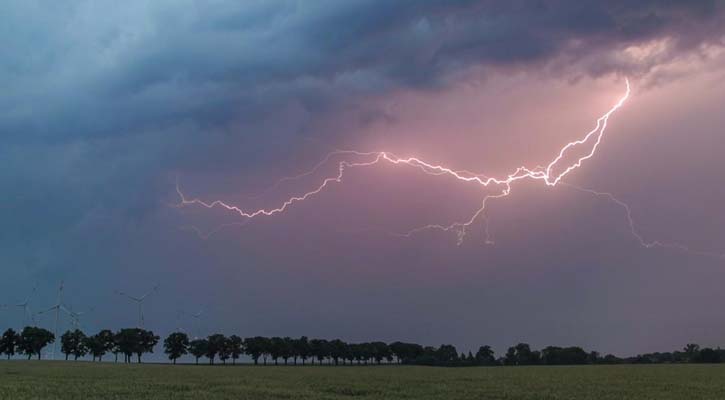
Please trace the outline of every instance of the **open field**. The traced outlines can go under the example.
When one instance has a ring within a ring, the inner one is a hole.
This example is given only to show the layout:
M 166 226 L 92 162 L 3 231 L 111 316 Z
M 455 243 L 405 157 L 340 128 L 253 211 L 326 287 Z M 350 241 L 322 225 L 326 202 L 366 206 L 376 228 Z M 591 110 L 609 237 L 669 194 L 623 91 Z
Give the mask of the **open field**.
M 51 362 L 1 361 L 0 366 L 0 399 L 68 399 L 91 398 L 132 399 L 138 398 L 159 399 L 333 399 L 352 398 L 458 399 L 463 398 L 490 399 L 725 399 L 725 365 L 622 365 L 618 366 L 451 368 L 392 366 L 368 367 L 283 367 L 160 365 L 93 364 L 86 362 Z

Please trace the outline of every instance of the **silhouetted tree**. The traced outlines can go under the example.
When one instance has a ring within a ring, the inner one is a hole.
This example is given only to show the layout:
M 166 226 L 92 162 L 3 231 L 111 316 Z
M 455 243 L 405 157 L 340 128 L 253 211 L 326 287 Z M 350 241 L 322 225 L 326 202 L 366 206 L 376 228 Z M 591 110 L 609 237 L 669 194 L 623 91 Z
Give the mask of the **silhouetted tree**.
M 137 354 L 137 362 L 141 363 L 141 358 L 144 353 L 153 353 L 153 349 L 159 340 L 159 336 L 156 336 L 153 332 L 139 328 L 128 328 L 122 329 L 116 334 L 116 344 L 118 345 L 120 352 L 124 354 L 126 363 L 130 363 L 132 354 Z
M 377 364 L 381 364 L 382 360 L 386 359 L 388 361 L 392 360 L 392 353 L 389 347 L 386 343 L 382 342 L 374 342 L 370 344 L 372 354 L 371 352 L 372 357 L 376 362 Z
M 540 359 L 540 353 L 536 351 L 532 351 L 529 345 L 525 343 L 520 343 L 515 346 L 509 348 L 506 354 L 506 365 L 534 365 L 539 363 Z
M 207 354 L 207 351 L 209 343 L 206 339 L 195 339 L 190 342 L 189 347 L 189 352 L 195 357 L 195 361 L 198 366 L 200 358 Z
M 67 361 L 73 349 L 74 344 L 72 336 L 71 331 L 66 331 L 61 337 L 61 351 L 65 356 L 65 360 Z
M 451 345 L 441 345 L 436 352 L 436 361 L 441 364 L 454 364 L 458 359 L 458 355 L 457 351 L 455 347 Z
M 138 345 L 136 349 L 138 363 L 141 363 L 141 358 L 142 354 L 147 353 L 153 353 L 153 350 L 160 338 L 159 336 L 155 335 L 152 331 L 148 330 L 140 329 L 140 335 Z
M 621 362 L 621 360 L 617 357 L 611 354 L 607 354 L 602 358 L 600 362 L 604 364 L 617 364 Z
M 347 350 L 348 345 L 339 339 L 335 339 L 328 343 L 329 355 L 332 359 L 335 365 L 339 365 L 339 360 L 344 357 Z
M 355 359 L 354 344 L 346 344 L 345 352 L 343 358 L 343 359 L 348 361 L 350 365 L 352 365 Z
M 711 348 L 701 348 L 696 358 L 695 362 L 702 363 L 720 363 L 721 361 L 719 349 L 715 350 Z
M 231 347 L 229 341 L 229 339 L 225 337 L 223 342 L 219 349 L 218 355 L 223 364 L 226 364 L 226 360 L 228 360 L 231 356 Z
M 124 356 L 124 363 L 130 363 L 132 354 L 134 353 L 137 340 L 137 334 L 138 328 L 125 328 L 117 332 L 115 336 L 115 343 L 118 353 L 122 353 Z
M 689 343 L 683 349 L 687 356 L 687 361 L 692 362 L 696 361 L 700 348 L 701 347 L 697 344 L 693 343 Z
M 29 360 L 35 354 L 39 360 L 40 359 L 42 349 L 49 344 L 55 342 L 55 337 L 53 333 L 45 329 L 36 327 L 25 327 L 21 333 L 17 348 L 23 353 L 27 355 Z
M 12 329 L 7 329 L 0 338 L 0 354 L 6 354 L 8 360 L 14 355 L 20 339 L 19 335 Z
M 207 350 L 205 355 L 209 360 L 209 364 L 214 364 L 214 360 L 217 354 L 222 351 L 225 345 L 226 337 L 222 334 L 212 334 L 207 339 L 208 343 Z
M 297 364 L 297 357 L 301 358 L 302 362 L 302 365 L 304 365 L 307 358 L 309 358 L 311 354 L 311 350 L 307 336 L 303 336 L 298 339 L 294 340 L 294 363 Z
M 68 360 L 68 356 L 72 354 L 76 360 L 88 353 L 87 338 L 85 334 L 77 328 L 73 331 L 66 331 L 61 337 L 61 352 L 65 354 L 65 359 Z
M 283 340 L 283 344 L 282 351 L 280 355 L 280 357 L 284 360 L 284 364 L 288 366 L 288 362 L 289 358 L 293 357 L 295 352 L 294 351 L 294 340 L 289 337 L 284 337 Z
M 188 353 L 189 341 L 188 334 L 181 332 L 174 332 L 169 335 L 164 341 L 164 350 L 170 360 L 172 360 L 173 364 L 176 364 L 176 360 L 182 356 Z
M 323 360 L 329 355 L 329 344 L 327 340 L 319 339 L 312 339 L 310 341 L 311 355 L 319 361 L 319 364 L 322 364 Z
M 480 365 L 495 365 L 496 363 L 494 352 L 490 346 L 484 345 L 479 348 L 475 356 L 476 363 Z
M 551 365 L 571 365 L 586 364 L 588 360 L 589 356 L 581 347 L 567 347 L 565 348 L 553 346 L 548 346 L 541 351 L 541 360 L 544 364 Z
M 115 348 L 115 335 L 111 330 L 107 329 L 103 329 L 95 335 L 98 341 L 103 344 L 104 351 L 98 354 L 98 360 L 102 362 L 102 358 L 105 353 L 113 351 Z
M 251 357 L 256 366 L 260 357 L 264 354 L 266 350 L 265 345 L 265 338 L 258 336 L 250 338 L 246 338 L 244 341 L 244 345 L 245 353 Z
M 100 360 L 107 350 L 106 349 L 106 344 L 100 334 L 96 334 L 85 338 L 85 344 L 88 351 L 92 356 L 92 360 L 95 361 L 97 357 Z
M 236 364 L 236 360 L 244 353 L 243 342 L 242 338 L 236 335 L 232 335 L 227 339 L 227 344 L 229 348 L 229 352 L 231 356 L 233 364 Z
M 389 345 L 390 350 L 395 356 L 398 360 L 398 363 L 413 363 L 419 357 L 423 354 L 423 347 L 417 344 L 409 343 L 398 342 L 394 342 Z
M 260 343 L 262 351 L 263 364 L 267 366 L 267 358 L 270 357 L 272 350 L 272 341 L 270 338 L 262 337 L 261 336 Z
M 120 336 L 120 331 L 112 334 L 112 342 L 110 350 L 114 355 L 114 362 L 118 363 L 118 355 L 123 353 L 120 344 L 121 339 Z
M 348 345 L 349 349 L 350 357 L 355 360 L 358 365 L 362 362 L 364 356 L 363 345 L 358 343 Z
M 274 362 L 275 365 L 278 365 L 278 360 L 282 355 L 284 351 L 285 343 L 283 339 L 279 337 L 274 337 L 270 339 L 269 352 L 270 356 Z

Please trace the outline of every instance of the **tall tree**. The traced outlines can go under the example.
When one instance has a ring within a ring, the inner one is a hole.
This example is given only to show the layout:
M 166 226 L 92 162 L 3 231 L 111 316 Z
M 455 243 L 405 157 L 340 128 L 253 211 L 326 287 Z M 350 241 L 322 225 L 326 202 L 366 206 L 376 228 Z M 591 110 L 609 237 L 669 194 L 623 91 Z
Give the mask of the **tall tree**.
M 264 338 L 258 336 L 249 338 L 244 339 L 244 345 L 245 353 L 251 357 L 255 365 L 257 365 L 259 358 L 263 355 L 265 351 L 264 342 Z
M 285 337 L 281 340 L 283 340 L 283 346 L 282 351 L 280 356 L 284 360 L 284 364 L 287 365 L 288 363 L 289 358 L 293 357 L 295 353 L 294 350 L 294 340 L 289 337 Z
M 61 352 L 65 354 L 65 359 L 68 360 L 69 355 L 73 355 L 75 360 L 83 356 L 88 352 L 86 335 L 78 329 L 66 331 L 61 337 Z
M 294 363 L 297 364 L 297 357 L 301 358 L 303 366 L 305 363 L 306 359 L 310 357 L 310 347 L 308 338 L 305 336 L 303 336 L 298 339 L 294 340 L 294 345 L 293 343 L 294 351 Z
M 357 361 L 358 366 L 362 361 L 364 357 L 364 349 L 362 344 L 358 343 L 354 344 L 350 344 L 349 347 L 350 354 L 353 359 Z
M 231 347 L 229 339 L 225 337 L 220 347 L 218 352 L 219 358 L 223 363 L 224 364 L 226 364 L 226 360 L 228 360 L 231 356 Z
M 321 365 L 323 360 L 329 356 L 329 341 L 322 339 L 311 339 L 310 342 L 311 353 L 313 357 L 314 357 L 318 360 Z
M 111 330 L 107 329 L 103 329 L 95 335 L 96 341 L 103 347 L 103 351 L 97 352 L 98 362 L 102 361 L 103 355 L 108 352 L 114 351 L 115 347 L 115 339 L 114 334 Z
M 485 345 L 480 347 L 475 355 L 475 359 L 477 364 L 482 365 L 495 365 L 496 362 L 494 352 L 490 346 Z
M 260 340 L 260 344 L 262 351 L 263 364 L 267 366 L 267 358 L 271 355 L 272 349 L 272 340 L 269 338 L 265 337 L 261 337 Z
M 176 364 L 176 360 L 182 356 L 188 353 L 189 341 L 188 334 L 181 332 L 174 332 L 169 335 L 164 341 L 164 351 L 168 356 L 169 359 L 172 360 L 173 364 Z
M 100 334 L 98 334 L 87 337 L 85 341 L 88 351 L 92 356 L 94 362 L 97 357 L 100 362 L 102 357 L 107 351 L 106 344 Z
M 229 347 L 229 352 L 231 356 L 233 364 L 236 364 L 236 360 L 244 353 L 244 349 L 243 345 L 244 343 L 242 338 L 236 335 L 231 335 L 228 339 L 227 344 Z
M 223 334 L 214 334 L 207 337 L 208 344 L 207 349 L 206 356 L 209 360 L 209 364 L 214 364 L 214 360 L 217 355 L 223 348 L 225 344 L 226 339 Z
M 142 354 L 147 353 L 153 353 L 153 349 L 157 344 L 160 339 L 160 337 L 154 334 L 152 331 L 148 330 L 141 329 L 138 348 L 137 348 L 136 352 L 138 360 L 138 363 L 141 363 L 141 358 Z
M 683 349 L 687 356 L 688 362 L 695 362 L 699 354 L 700 348 L 701 347 L 697 344 L 693 343 L 689 343 Z
M 70 330 L 67 330 L 61 337 L 61 351 L 65 356 L 65 360 L 67 361 L 69 357 L 73 350 L 74 344 L 72 334 Z
M 0 338 L 0 354 L 6 354 L 8 360 L 14 355 L 19 341 L 19 335 L 12 329 L 7 329 Z
M 39 360 L 41 357 L 41 352 L 44 347 L 55 341 L 55 335 L 51 332 L 43 328 L 33 327 L 25 327 L 21 333 L 18 348 L 22 353 L 26 354 L 29 360 L 35 354 Z
M 269 349 L 270 355 L 275 365 L 278 365 L 278 360 L 282 355 L 284 351 L 285 343 L 283 339 L 279 337 L 273 337 L 270 341 L 270 347 Z
M 373 358 L 377 364 L 381 364 L 382 360 L 384 359 L 389 361 L 392 360 L 392 353 L 389 347 L 386 343 L 382 342 L 374 342 L 370 344 L 371 346 Z
M 195 339 L 190 342 L 189 347 L 189 351 L 195 358 L 197 366 L 200 358 L 207 354 L 208 345 L 208 341 L 205 339 Z
M 137 354 L 137 362 L 141 363 L 141 358 L 144 353 L 153 353 L 153 350 L 160 338 L 151 331 L 138 328 L 127 328 L 121 330 L 116 336 L 117 345 L 119 346 L 120 352 L 124 354 L 126 363 L 130 363 L 132 354 Z
M 125 328 L 117 332 L 115 336 L 115 344 L 117 347 L 118 353 L 124 354 L 124 363 L 131 363 L 131 357 L 134 352 L 136 348 L 136 342 L 138 338 L 137 332 L 140 328 Z
M 329 342 L 329 354 L 333 361 L 335 365 L 339 365 L 339 360 L 344 357 L 347 350 L 348 345 L 339 339 L 336 339 Z
M 113 333 L 112 340 L 112 346 L 110 351 L 114 354 L 114 362 L 118 363 L 118 355 L 123 353 L 121 348 L 120 345 L 120 331 L 118 332 Z
M 395 342 L 388 345 L 393 355 L 394 354 L 398 361 L 398 363 L 413 363 L 419 356 L 423 354 L 423 347 L 417 344 L 411 343 Z
M 569 365 L 586 364 L 588 360 L 589 356 L 581 347 L 568 347 L 564 348 L 555 346 L 548 346 L 541 351 L 541 360 L 543 364 L 552 365 Z

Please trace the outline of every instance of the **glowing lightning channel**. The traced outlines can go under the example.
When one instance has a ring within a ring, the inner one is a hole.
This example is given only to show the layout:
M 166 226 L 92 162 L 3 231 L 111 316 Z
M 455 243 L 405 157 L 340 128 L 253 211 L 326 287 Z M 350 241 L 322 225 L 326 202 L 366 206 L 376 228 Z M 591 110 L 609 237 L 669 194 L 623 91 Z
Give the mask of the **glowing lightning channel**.
M 630 95 L 630 83 L 626 79 L 626 93 L 606 113 L 597 119 L 596 126 L 581 139 L 568 143 L 560 149 L 557 155 L 546 167 L 540 166 L 530 169 L 522 166 L 504 178 L 496 178 L 461 170 L 456 170 L 440 165 L 432 164 L 415 157 L 400 158 L 389 152 L 361 152 L 349 150 L 338 150 L 329 154 L 311 170 L 294 177 L 284 178 L 276 183 L 273 188 L 286 180 L 292 180 L 311 175 L 334 156 L 343 154 L 372 158 L 366 161 L 355 162 L 346 160 L 339 161 L 337 175 L 326 178 L 314 189 L 303 194 L 291 197 L 275 208 L 263 208 L 251 211 L 247 211 L 219 200 L 207 202 L 197 198 L 186 198 L 177 183 L 176 189 L 180 199 L 179 207 L 194 205 L 210 208 L 220 207 L 249 219 L 282 213 L 295 203 L 303 201 L 320 193 L 330 184 L 342 182 L 346 169 L 371 166 L 385 161 L 394 165 L 406 165 L 414 167 L 429 175 L 446 175 L 461 181 L 477 184 L 486 187 L 494 185 L 502 187 L 499 193 L 485 196 L 481 203 L 481 207 L 467 220 L 446 225 L 432 224 L 413 229 L 400 235 L 407 236 L 428 229 L 437 229 L 457 232 L 459 244 L 466 235 L 466 229 L 485 213 L 486 205 L 489 200 L 508 196 L 511 191 L 511 183 L 525 179 L 541 180 L 548 186 L 556 186 L 564 176 L 581 166 L 582 162 L 590 158 L 595 154 L 605 132 L 609 117 L 623 105 Z M 571 164 L 561 165 L 574 148 L 593 142 L 589 151 Z M 492 243 L 486 234 L 486 243 Z
M 415 157 L 400 158 L 389 152 L 361 152 L 349 150 L 338 150 L 329 154 L 311 170 L 302 174 L 280 180 L 273 187 L 286 180 L 292 180 L 311 175 L 335 155 L 348 154 L 363 157 L 372 157 L 369 161 L 355 162 L 344 160 L 339 162 L 337 175 L 326 178 L 314 189 L 301 195 L 291 197 L 275 208 L 263 208 L 251 211 L 246 211 L 239 207 L 218 200 L 207 202 L 197 198 L 188 199 L 183 193 L 177 183 L 176 190 L 181 200 L 178 207 L 197 205 L 209 208 L 220 207 L 249 219 L 262 216 L 270 216 L 284 212 L 295 203 L 303 201 L 320 193 L 331 183 L 341 183 L 346 169 L 372 166 L 381 162 L 386 162 L 396 165 L 406 165 L 414 167 L 429 175 L 446 175 L 461 181 L 473 183 L 486 187 L 494 185 L 503 187 L 498 194 L 488 195 L 482 200 L 481 207 L 467 220 L 446 225 L 432 224 L 413 229 L 400 235 L 407 236 L 428 229 L 437 229 L 457 232 L 459 244 L 466 235 L 466 229 L 483 215 L 489 200 L 508 196 L 511 191 L 511 183 L 525 179 L 541 180 L 548 186 L 556 186 L 564 176 L 581 166 L 582 162 L 590 158 L 595 154 L 605 132 L 609 117 L 623 105 L 630 95 L 630 83 L 626 79 L 626 91 L 616 104 L 596 120 L 596 126 L 581 139 L 568 143 L 562 147 L 555 158 L 545 167 L 540 166 L 530 169 L 522 166 L 504 178 L 496 178 L 461 170 L 456 170 L 440 165 L 432 164 Z M 574 148 L 592 142 L 590 151 L 571 164 L 562 166 L 564 159 Z M 491 243 L 487 235 L 486 243 Z
M 631 234 L 639 243 L 643 248 L 670 248 L 679 250 L 696 255 L 719 258 L 725 258 L 725 254 L 721 253 L 705 251 L 695 250 L 683 244 L 675 242 L 665 242 L 657 240 L 647 241 L 638 230 L 635 222 L 632 216 L 632 210 L 628 204 L 615 197 L 612 193 L 606 192 L 602 192 L 573 185 L 562 181 L 560 184 L 581 192 L 591 194 L 595 196 L 603 198 L 619 206 L 624 210 Z
M 351 150 L 336 150 L 327 154 L 322 160 L 310 170 L 295 176 L 285 177 L 279 180 L 260 194 L 246 198 L 258 198 L 279 186 L 284 182 L 297 180 L 314 174 L 336 156 L 349 155 L 360 157 L 369 157 L 369 161 L 355 162 L 344 160 L 339 162 L 337 175 L 325 179 L 315 189 L 301 195 L 291 197 L 276 208 L 247 211 L 219 200 L 207 202 L 197 198 L 189 199 L 183 194 L 177 182 L 176 189 L 181 201 L 177 206 L 198 205 L 208 208 L 221 207 L 247 218 L 242 222 L 225 224 L 205 234 L 195 227 L 186 227 L 196 232 L 199 237 L 206 239 L 226 227 L 244 225 L 253 218 L 260 216 L 271 216 L 285 211 L 295 203 L 303 201 L 321 192 L 331 183 L 341 183 L 346 169 L 370 166 L 383 162 L 399 165 L 404 164 L 418 169 L 428 175 L 437 176 L 446 175 L 461 181 L 473 183 L 486 187 L 496 185 L 502 187 L 498 193 L 485 196 L 481 202 L 481 206 L 469 219 L 447 225 L 431 224 L 394 235 L 408 237 L 425 230 L 434 229 L 456 232 L 459 244 L 464 240 L 467 228 L 480 218 L 484 219 L 484 244 L 494 244 L 490 236 L 486 207 L 489 200 L 507 197 L 511 191 L 511 184 L 519 180 L 527 179 L 540 180 L 550 187 L 561 185 L 608 200 L 623 209 L 632 235 L 643 248 L 671 248 L 702 256 L 725 258 L 725 254 L 721 253 L 694 250 L 682 244 L 674 242 L 647 241 L 637 229 L 630 206 L 610 193 L 580 187 L 561 181 L 567 174 L 581 166 L 584 161 L 594 156 L 606 130 L 609 117 L 623 105 L 630 95 L 630 84 L 626 79 L 626 92 L 612 108 L 598 119 L 595 127 L 582 138 L 566 144 L 547 166 L 537 166 L 531 169 L 520 167 L 504 178 L 495 178 L 465 170 L 455 170 L 439 165 L 429 163 L 415 157 L 401 158 L 390 152 L 362 152 Z M 593 142 L 589 152 L 567 165 L 562 161 L 574 148 Z

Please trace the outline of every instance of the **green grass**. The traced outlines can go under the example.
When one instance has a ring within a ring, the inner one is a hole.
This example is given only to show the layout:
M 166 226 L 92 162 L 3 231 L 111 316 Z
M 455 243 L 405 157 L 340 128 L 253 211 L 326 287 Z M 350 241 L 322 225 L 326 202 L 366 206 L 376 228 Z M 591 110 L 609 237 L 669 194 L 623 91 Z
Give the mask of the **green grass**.
M 391 366 L 371 367 L 284 367 L 160 365 L 126 365 L 109 363 L 30 361 L 1 361 L 0 366 L 0 399 L 138 399 L 382 399 L 595 399 L 725 399 L 725 365 L 683 365 L 546 367 L 448 368 Z

